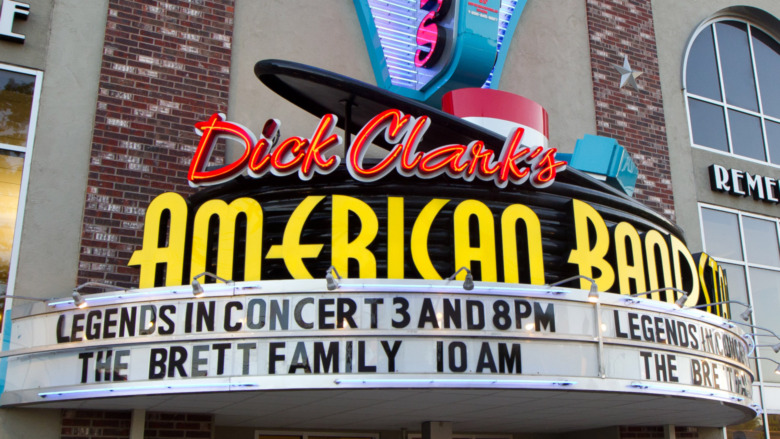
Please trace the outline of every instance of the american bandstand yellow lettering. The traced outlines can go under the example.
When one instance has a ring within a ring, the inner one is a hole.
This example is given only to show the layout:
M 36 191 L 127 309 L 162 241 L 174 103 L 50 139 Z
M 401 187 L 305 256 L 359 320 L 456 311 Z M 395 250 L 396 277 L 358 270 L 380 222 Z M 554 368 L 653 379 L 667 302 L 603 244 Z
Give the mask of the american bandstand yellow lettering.
M 312 195 L 303 197 L 285 217 L 282 236 L 273 244 L 263 232 L 268 220 L 261 203 L 245 196 L 229 202 L 212 198 L 194 209 L 178 194 L 165 192 L 152 201 L 146 213 L 143 246 L 132 255 L 129 265 L 140 267 L 140 288 L 187 284 L 186 274 L 206 272 L 209 245 L 215 255 L 215 274 L 232 280 L 237 268 L 245 281 L 263 280 L 263 264 L 281 262 L 293 280 L 317 277 L 306 265 L 329 254 L 331 259 L 324 266 L 333 265 L 340 273 L 362 278 L 378 278 L 378 265 L 387 278 L 441 279 L 460 267 L 475 268 L 481 281 L 541 285 L 559 280 L 547 278 L 544 264 L 545 242 L 541 221 L 532 209 L 522 204 L 509 204 L 497 209 L 480 200 L 432 198 L 424 200 L 422 207 L 411 215 L 405 204 L 409 197 L 381 196 L 382 209 L 357 197 L 344 195 Z M 565 259 L 572 273 L 594 278 L 600 291 L 628 294 L 669 287 L 688 291 L 690 304 L 717 302 L 728 298 L 727 283 L 722 268 L 705 253 L 693 255 L 679 238 L 654 229 L 641 231 L 627 221 L 609 225 L 594 207 L 583 201 L 575 199 L 570 202 L 569 228 L 571 237 Z M 432 230 L 443 223 L 435 221 L 442 215 L 452 216 L 445 221 L 451 228 L 446 234 L 452 253 L 452 270 L 445 274 L 436 269 L 429 247 Z M 304 239 L 314 210 L 329 204 L 330 236 L 323 234 L 316 244 Z M 240 215 L 246 223 L 242 236 L 237 236 L 235 224 Z M 674 302 L 674 295 L 657 293 L 652 298 Z M 165 268 L 164 280 L 159 276 L 160 266 Z M 581 288 L 589 288 L 588 282 L 582 279 Z M 719 314 L 725 310 L 713 307 L 712 311 Z M 239 260 L 243 267 L 233 267 Z

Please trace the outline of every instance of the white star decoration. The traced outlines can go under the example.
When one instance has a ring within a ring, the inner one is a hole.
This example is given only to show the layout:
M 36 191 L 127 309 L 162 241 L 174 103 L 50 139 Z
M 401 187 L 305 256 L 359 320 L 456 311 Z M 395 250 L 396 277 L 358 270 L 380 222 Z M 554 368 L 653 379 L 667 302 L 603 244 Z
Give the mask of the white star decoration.
M 623 88 L 627 84 L 634 88 L 637 92 L 639 89 L 636 79 L 638 77 L 643 73 L 635 71 L 630 67 L 628 60 L 627 55 L 624 55 L 624 61 L 622 66 L 616 64 L 612 64 L 617 70 L 621 74 L 620 87 L 618 88 Z

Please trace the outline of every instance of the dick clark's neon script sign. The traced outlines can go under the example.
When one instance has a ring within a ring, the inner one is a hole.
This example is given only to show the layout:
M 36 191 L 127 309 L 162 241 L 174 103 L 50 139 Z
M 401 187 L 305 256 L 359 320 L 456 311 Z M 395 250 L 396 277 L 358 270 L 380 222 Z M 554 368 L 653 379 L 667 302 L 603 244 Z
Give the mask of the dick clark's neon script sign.
M 428 116 L 414 117 L 395 109 L 389 109 L 372 118 L 358 133 L 345 152 L 347 171 L 358 181 L 375 181 L 394 171 L 405 177 L 431 178 L 444 174 L 451 178 L 472 181 L 475 177 L 485 181 L 492 181 L 501 189 L 509 183 L 520 185 L 527 181 L 536 188 L 545 188 L 552 184 L 557 173 L 566 169 L 566 162 L 555 160 L 556 148 L 521 144 L 525 129 L 517 127 L 507 138 L 501 151 L 497 153 L 487 147 L 482 140 L 473 140 L 468 145 L 458 144 L 443 145 L 428 151 L 416 151 L 431 122 Z M 328 174 L 334 171 L 342 161 L 332 150 L 343 143 L 342 137 L 333 133 L 338 118 L 330 113 L 322 117 L 312 136 L 308 138 L 294 136 L 277 143 L 272 140 L 278 132 L 278 120 L 266 125 L 272 127 L 258 137 L 246 127 L 234 122 L 226 121 L 224 115 L 215 113 L 206 121 L 195 124 L 201 137 L 188 172 L 188 180 L 193 187 L 223 183 L 243 174 L 257 179 L 269 173 L 276 176 L 284 176 L 297 173 L 302 180 L 310 180 L 314 174 Z M 237 141 L 244 148 L 241 157 L 216 169 L 206 169 L 218 138 L 225 138 Z M 368 165 L 364 159 L 370 145 L 380 134 L 392 146 L 386 156 L 377 163 Z

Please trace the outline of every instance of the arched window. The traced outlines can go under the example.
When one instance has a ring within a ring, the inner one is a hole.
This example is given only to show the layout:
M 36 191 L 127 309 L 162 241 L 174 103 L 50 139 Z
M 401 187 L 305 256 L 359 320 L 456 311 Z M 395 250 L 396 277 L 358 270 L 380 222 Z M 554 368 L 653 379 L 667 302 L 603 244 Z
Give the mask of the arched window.
M 685 65 L 685 84 L 691 134 L 693 145 L 716 150 L 744 158 L 780 165 L 780 79 L 780 42 L 754 25 L 739 19 L 718 19 L 701 28 L 690 46 Z

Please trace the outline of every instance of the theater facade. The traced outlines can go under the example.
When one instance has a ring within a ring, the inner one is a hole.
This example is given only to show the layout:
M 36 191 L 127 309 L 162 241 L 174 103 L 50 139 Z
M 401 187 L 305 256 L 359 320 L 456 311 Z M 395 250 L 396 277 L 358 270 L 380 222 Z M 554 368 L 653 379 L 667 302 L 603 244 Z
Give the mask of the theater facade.
M 2 203 L 0 278 L 4 302 L 0 359 L 0 436 L 55 438 L 517 438 L 756 438 L 780 435 L 780 327 L 773 315 L 780 307 L 780 177 L 776 163 L 780 154 L 780 7 L 773 1 L 726 2 L 489 0 L 165 1 L 3 0 L 0 15 Z

